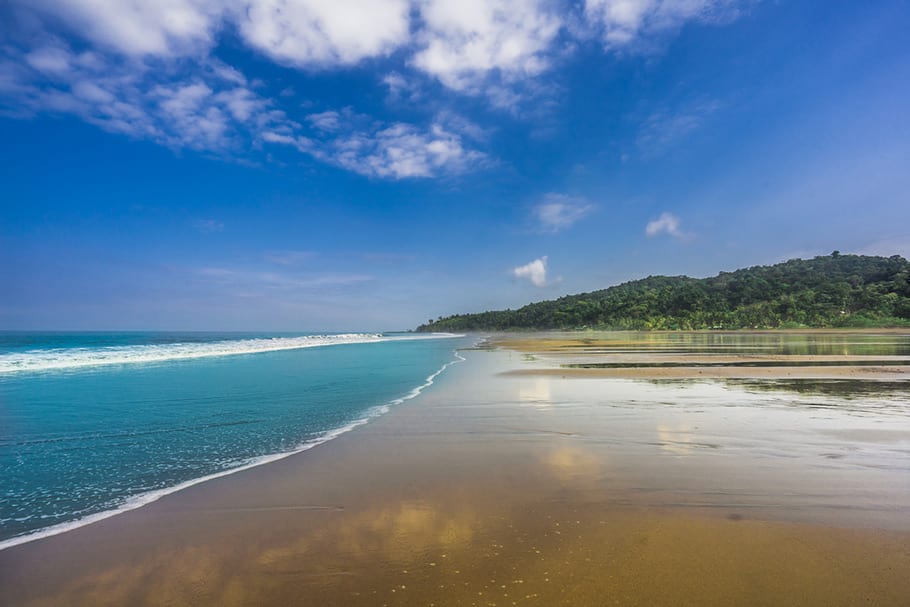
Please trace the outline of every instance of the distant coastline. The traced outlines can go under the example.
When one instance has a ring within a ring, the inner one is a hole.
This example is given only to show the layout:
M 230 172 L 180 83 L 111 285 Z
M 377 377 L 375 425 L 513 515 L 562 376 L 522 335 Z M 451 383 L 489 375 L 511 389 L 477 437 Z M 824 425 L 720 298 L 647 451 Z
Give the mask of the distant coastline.
M 653 276 L 600 290 L 529 304 L 521 308 L 441 317 L 418 327 L 416 331 L 530 331 L 553 330 L 685 330 L 689 331 L 859 329 L 910 328 L 910 262 L 898 255 L 889 257 L 845 255 L 836 252 L 808 260 L 796 259 L 769 266 L 757 266 L 700 279 L 683 276 Z

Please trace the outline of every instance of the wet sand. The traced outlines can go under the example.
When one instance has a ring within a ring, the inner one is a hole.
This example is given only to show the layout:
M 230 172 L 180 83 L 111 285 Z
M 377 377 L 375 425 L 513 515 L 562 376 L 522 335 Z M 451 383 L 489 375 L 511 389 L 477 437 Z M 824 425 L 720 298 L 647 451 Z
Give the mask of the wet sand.
M 653 367 L 587 368 L 556 368 L 518 369 L 507 373 L 514 375 L 545 375 L 564 378 L 579 377 L 656 379 L 705 379 L 714 378 L 747 379 L 751 378 L 776 379 L 875 379 L 880 380 L 910 377 L 910 366 L 846 366 L 838 367 L 814 366 L 810 364 L 796 368 L 764 367 L 726 367 L 700 368 L 696 366 L 659 368 Z
M 910 352 L 906 347 L 906 331 L 892 330 L 861 331 L 805 330 L 792 332 L 689 332 L 617 333 L 601 332 L 551 333 L 497 336 L 491 340 L 495 346 L 525 353 L 528 361 L 538 363 L 508 372 L 513 374 L 582 377 L 654 379 L 856 379 L 889 380 L 910 378 Z M 873 349 L 877 354 L 864 354 Z
M 0 605 L 822 605 L 906 605 L 910 600 L 910 409 L 901 375 L 869 392 L 799 393 L 782 384 L 753 389 L 749 384 L 721 381 L 646 381 L 588 376 L 567 379 L 541 372 L 549 361 L 508 349 L 469 351 L 424 395 L 365 426 L 303 454 L 192 487 L 143 508 L 74 531 L 0 552 Z

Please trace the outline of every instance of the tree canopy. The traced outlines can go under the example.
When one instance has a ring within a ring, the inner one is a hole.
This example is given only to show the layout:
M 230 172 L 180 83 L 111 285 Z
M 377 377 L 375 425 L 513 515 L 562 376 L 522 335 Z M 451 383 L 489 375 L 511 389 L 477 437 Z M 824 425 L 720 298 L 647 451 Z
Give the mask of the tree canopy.
M 598 329 L 672 330 L 769 328 L 910 326 L 910 262 L 900 256 L 884 257 L 835 253 L 807 260 L 795 259 L 769 266 L 756 266 L 701 279 L 684 276 L 652 276 L 599 290 L 530 304 L 520 308 L 443 317 L 418 327 L 418 331 Z

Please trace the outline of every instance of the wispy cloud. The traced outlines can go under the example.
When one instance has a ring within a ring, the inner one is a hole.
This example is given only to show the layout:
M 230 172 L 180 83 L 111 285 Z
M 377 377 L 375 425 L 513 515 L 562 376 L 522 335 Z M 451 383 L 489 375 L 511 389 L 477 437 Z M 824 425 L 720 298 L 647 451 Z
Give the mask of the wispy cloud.
M 678 239 L 683 239 L 689 236 L 680 229 L 680 219 L 675 215 L 668 212 L 664 212 L 656 219 L 651 221 L 646 225 L 645 232 L 649 238 L 665 234 Z
M 336 111 L 331 110 L 323 112 L 309 115 L 305 118 L 312 126 L 321 131 L 337 131 L 340 127 L 341 115 Z
M 273 251 L 266 253 L 263 257 L 266 261 L 285 266 L 295 266 L 310 261 L 318 256 L 317 252 L 304 250 L 284 250 L 282 251 Z
M 449 174 L 458 174 L 480 167 L 489 160 L 486 154 L 470 147 L 462 134 L 440 120 L 425 128 L 402 122 L 387 124 L 369 120 L 365 117 L 349 115 L 343 122 L 336 112 L 332 118 L 339 121 L 331 123 L 334 131 L 331 137 L 297 136 L 286 133 L 266 132 L 262 139 L 271 143 L 289 145 L 320 160 L 369 177 L 397 179 L 434 177 Z
M 588 26 L 594 28 L 607 49 L 614 50 L 653 45 L 655 38 L 674 32 L 688 22 L 717 23 L 726 22 L 738 16 L 744 2 L 736 0 L 585 0 L 585 14 Z
M 482 165 L 488 157 L 466 140 L 477 141 L 483 130 L 451 113 L 443 113 L 427 127 L 401 122 L 384 124 L 346 109 L 306 115 L 308 130 L 277 108 L 274 101 L 260 96 L 252 87 L 236 84 L 245 80 L 241 74 L 225 64 L 213 63 L 210 70 L 188 78 L 178 70 L 158 69 L 84 52 L 77 53 L 58 41 L 51 46 L 40 48 L 30 64 L 19 57 L 7 65 L 14 70 L 11 82 L 0 93 L 13 91 L 19 112 L 48 112 L 73 114 L 104 129 L 139 139 L 149 139 L 174 148 L 187 148 L 227 155 L 240 155 L 260 143 L 287 144 L 319 160 L 370 177 L 394 179 L 428 177 L 463 173 Z
M 92 51 L 74 51 L 60 40 L 53 40 L 25 55 L 10 46 L 0 50 L 0 65 L 9 76 L 4 86 L 0 86 L 0 102 L 5 101 L 21 114 L 45 112 L 75 115 L 105 130 L 139 139 L 149 139 L 169 147 L 194 149 L 225 154 L 240 150 L 264 128 L 281 128 L 293 124 L 270 100 L 262 97 L 246 85 L 242 74 L 220 62 L 213 60 L 204 68 L 188 76 L 176 66 L 161 65 L 153 67 L 140 61 L 102 55 Z
M 305 291 L 326 288 L 341 288 L 354 286 L 374 280 L 374 276 L 358 273 L 334 272 L 285 272 L 240 268 L 233 268 L 216 266 L 196 268 L 192 270 L 193 274 L 205 278 L 225 287 L 230 287 L 246 292 L 281 291 Z
M 412 261 L 416 259 L 416 256 L 412 254 L 381 252 L 362 252 L 362 258 L 366 261 L 376 263 L 391 263 L 395 264 Z
M 636 142 L 639 148 L 645 156 L 660 156 L 679 144 L 708 121 L 712 115 L 722 107 L 721 103 L 716 100 L 701 100 L 697 102 L 692 102 L 674 110 L 666 109 L 654 112 L 642 122 Z
M 512 271 L 513 276 L 520 279 L 526 279 L 533 285 L 537 287 L 545 287 L 560 281 L 559 277 L 552 281 L 548 280 L 548 256 L 543 256 L 524 265 L 514 268 Z
M 388 88 L 388 99 L 392 101 L 400 101 L 405 100 L 412 101 L 416 101 L 423 96 L 421 88 L 415 77 L 408 77 L 398 72 L 392 72 L 381 77 L 381 83 Z
M 211 233 L 222 232 L 224 229 L 224 223 L 215 219 L 199 219 L 194 222 L 194 227 L 201 232 L 206 233 Z
M 214 50 L 225 36 L 234 36 L 248 48 L 279 64 L 305 69 L 336 70 L 371 58 L 392 57 L 398 66 L 381 80 L 391 98 L 416 100 L 434 82 L 458 94 L 484 97 L 490 105 L 516 112 L 530 100 L 545 108 L 557 85 L 541 77 L 572 52 L 578 42 L 600 35 L 609 51 L 673 29 L 689 21 L 711 22 L 734 15 L 740 0 L 585 0 L 584 5 L 544 0 L 350 0 L 335 3 L 318 0 L 142 0 L 112 3 L 82 0 L 11 0 L 17 14 L 24 15 L 34 31 L 26 37 L 13 36 L 0 49 L 0 113 L 24 118 L 42 112 L 74 115 L 105 130 L 178 148 L 187 148 L 227 156 L 243 156 L 264 142 L 289 144 L 323 161 L 367 176 L 396 179 L 462 173 L 483 164 L 488 155 L 465 143 L 465 137 L 480 141 L 468 128 L 436 117 L 419 124 L 390 119 L 352 127 L 344 112 L 331 109 L 301 117 L 278 102 L 289 103 L 287 88 L 270 98 L 259 84 L 214 56 Z M 639 140 L 643 147 L 657 147 L 695 127 L 696 113 L 652 117 Z
M 867 255 L 888 256 L 899 255 L 910 260 L 910 237 L 904 236 L 892 236 L 882 238 L 874 241 L 859 249 L 857 253 L 863 255 Z
M 532 212 L 540 227 L 544 231 L 555 233 L 571 226 L 594 210 L 594 205 L 590 204 L 583 198 L 554 193 L 549 193 L 544 198 L 542 202 L 534 207 Z

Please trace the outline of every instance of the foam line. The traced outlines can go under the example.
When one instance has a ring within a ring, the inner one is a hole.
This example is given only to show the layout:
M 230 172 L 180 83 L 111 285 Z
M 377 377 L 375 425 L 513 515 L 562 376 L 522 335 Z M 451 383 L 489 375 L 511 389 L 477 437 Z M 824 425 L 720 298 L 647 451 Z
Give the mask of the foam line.
M 163 362 L 180 360 L 271 352 L 324 346 L 458 337 L 454 334 L 438 333 L 423 335 L 391 336 L 375 333 L 351 333 L 347 334 L 231 340 L 199 343 L 180 343 L 161 345 L 112 346 L 99 348 L 84 348 L 40 349 L 0 354 L 0 375 L 12 373 L 74 369 L 97 366 Z
M 454 359 L 444 364 L 421 384 L 404 396 L 368 410 L 365 416 L 338 428 L 328 431 L 318 438 L 301 444 L 293 450 L 259 457 L 248 460 L 236 467 L 186 481 L 175 486 L 156 490 L 137 495 L 130 498 L 117 508 L 89 515 L 77 520 L 55 525 L 29 533 L 0 541 L 0 550 L 3 550 L 86 526 L 141 507 L 154 502 L 166 496 L 199 484 L 289 457 L 328 442 L 352 430 L 389 411 L 391 406 L 398 405 L 415 398 L 432 385 L 439 375 L 452 365 L 465 360 L 456 350 Z

